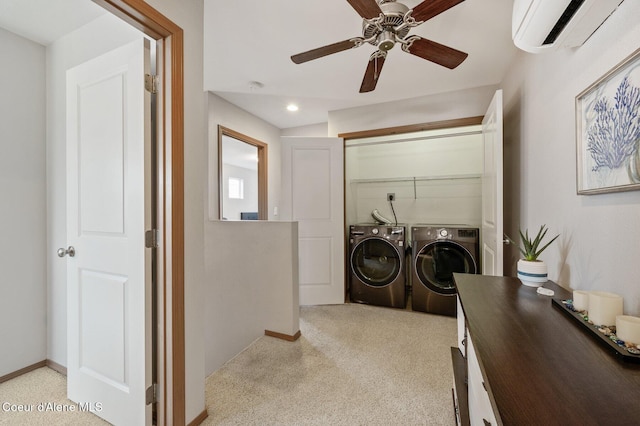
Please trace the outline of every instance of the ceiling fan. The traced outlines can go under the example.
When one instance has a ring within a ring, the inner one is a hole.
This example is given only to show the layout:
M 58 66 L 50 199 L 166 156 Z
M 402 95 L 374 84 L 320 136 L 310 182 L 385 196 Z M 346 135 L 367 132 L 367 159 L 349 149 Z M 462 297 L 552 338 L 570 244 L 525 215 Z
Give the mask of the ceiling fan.
M 465 60 L 468 54 L 463 52 L 416 35 L 408 35 L 410 29 L 421 24 L 460 3 L 465 0 L 425 0 L 412 9 L 394 0 L 346 0 L 363 19 L 362 37 L 356 37 L 294 55 L 290 57 L 294 63 L 299 64 L 370 43 L 378 48 L 370 57 L 360 89 L 360 93 L 374 91 L 388 51 L 397 43 L 401 44 L 401 49 L 406 52 L 451 69 L 455 68 Z

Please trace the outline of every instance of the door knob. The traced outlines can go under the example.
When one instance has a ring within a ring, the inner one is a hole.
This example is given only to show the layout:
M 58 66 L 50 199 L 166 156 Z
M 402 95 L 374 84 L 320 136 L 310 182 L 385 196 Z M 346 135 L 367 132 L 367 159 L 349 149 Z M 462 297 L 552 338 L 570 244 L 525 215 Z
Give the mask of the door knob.
M 57 255 L 62 258 L 63 257 L 66 255 L 69 255 L 69 257 L 74 257 L 75 255 L 75 249 L 73 246 L 69 246 L 67 249 L 61 248 L 60 247 L 57 251 Z

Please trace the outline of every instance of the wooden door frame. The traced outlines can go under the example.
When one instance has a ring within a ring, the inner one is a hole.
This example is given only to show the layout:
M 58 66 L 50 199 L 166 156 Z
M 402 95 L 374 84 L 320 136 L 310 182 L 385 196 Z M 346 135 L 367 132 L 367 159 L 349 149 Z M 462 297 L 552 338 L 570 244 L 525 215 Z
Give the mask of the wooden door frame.
M 184 97 L 184 37 L 182 29 L 143 0 L 92 0 L 97 4 L 157 41 L 161 43 L 161 58 L 158 65 L 158 74 L 163 76 L 161 94 L 159 101 L 161 122 L 158 143 L 159 170 L 158 187 L 158 204 L 160 239 L 158 274 L 159 293 L 163 307 L 160 312 L 159 341 L 160 354 L 158 363 L 159 393 L 158 417 L 162 423 L 180 426 L 186 424 L 185 383 L 185 329 L 184 306 Z

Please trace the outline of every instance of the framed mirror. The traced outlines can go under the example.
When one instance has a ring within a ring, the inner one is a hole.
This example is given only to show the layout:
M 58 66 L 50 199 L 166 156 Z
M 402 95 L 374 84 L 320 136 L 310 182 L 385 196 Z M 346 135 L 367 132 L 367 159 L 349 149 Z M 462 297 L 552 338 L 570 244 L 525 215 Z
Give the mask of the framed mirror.
M 219 211 L 221 220 L 268 220 L 267 183 L 267 144 L 223 126 L 218 126 L 219 192 Z

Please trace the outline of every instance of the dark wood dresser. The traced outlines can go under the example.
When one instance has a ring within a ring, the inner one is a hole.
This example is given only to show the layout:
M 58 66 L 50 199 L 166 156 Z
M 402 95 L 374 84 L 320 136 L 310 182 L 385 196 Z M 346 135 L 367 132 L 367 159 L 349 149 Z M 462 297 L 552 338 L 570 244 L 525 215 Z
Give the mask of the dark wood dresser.
M 457 398 L 464 401 L 457 409 L 462 411 L 463 424 L 470 420 L 470 425 L 494 423 L 509 425 L 640 425 L 640 364 L 625 362 L 573 319 L 552 303 L 552 297 L 537 294 L 536 289 L 522 285 L 517 278 L 484 276 L 467 274 L 454 274 L 458 295 L 459 319 L 465 321 L 458 326 L 459 332 L 469 333 L 471 345 L 459 336 L 461 352 L 452 351 Z M 471 394 L 472 379 L 471 360 L 467 353 L 470 345 L 481 374 L 482 387 L 488 397 L 494 421 L 469 410 L 464 405 L 468 399 L 468 406 L 474 405 L 476 397 Z M 552 282 L 547 282 L 543 287 L 555 290 L 555 299 L 570 299 L 572 293 Z M 467 389 L 466 379 L 459 376 L 469 373 Z M 466 368 L 460 368 L 461 359 Z

